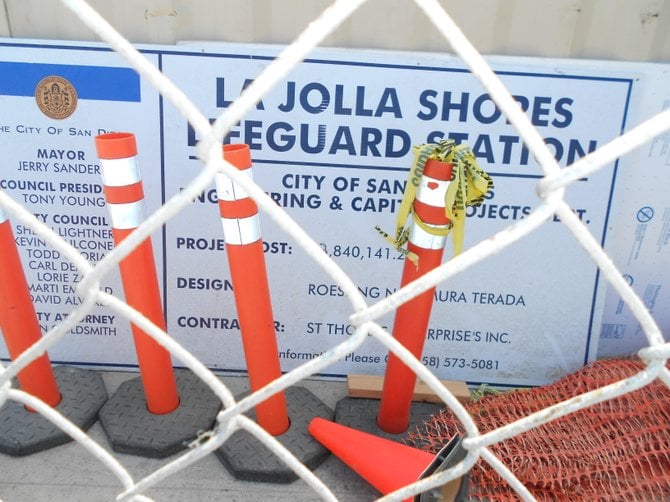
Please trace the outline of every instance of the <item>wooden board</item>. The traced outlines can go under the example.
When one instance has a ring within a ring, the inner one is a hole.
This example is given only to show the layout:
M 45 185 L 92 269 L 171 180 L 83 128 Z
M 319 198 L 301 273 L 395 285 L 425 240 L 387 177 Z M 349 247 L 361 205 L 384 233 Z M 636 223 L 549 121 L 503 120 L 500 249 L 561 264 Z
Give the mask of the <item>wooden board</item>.
M 380 376 L 349 374 L 347 378 L 348 395 L 352 397 L 377 399 L 381 397 L 384 376 Z M 413 401 L 437 403 L 443 402 L 424 382 L 417 380 L 414 391 Z M 464 382 L 456 381 L 440 381 L 462 403 L 469 402 L 471 398 L 469 390 Z

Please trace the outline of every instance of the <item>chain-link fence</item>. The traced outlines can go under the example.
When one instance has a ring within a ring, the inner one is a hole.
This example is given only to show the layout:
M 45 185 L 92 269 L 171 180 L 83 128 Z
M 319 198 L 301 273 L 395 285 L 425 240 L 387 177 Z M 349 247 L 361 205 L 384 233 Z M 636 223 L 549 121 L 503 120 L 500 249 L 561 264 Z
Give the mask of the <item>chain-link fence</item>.
M 5 192 L 0 191 L 0 206 L 12 220 L 25 225 L 77 267 L 83 277 L 76 289 L 83 302 L 13 363 L 0 368 L 0 407 L 9 399 L 33 408 L 76 440 L 109 469 L 121 482 L 120 500 L 147 500 L 141 493 L 221 447 L 236 429 L 248 430 L 301 477 L 323 500 L 335 499 L 328 487 L 274 438 L 243 414 L 261 401 L 324 369 L 358 348 L 370 335 L 400 357 L 446 404 L 461 423 L 467 436 L 462 445 L 469 452 L 462 463 L 387 496 L 394 501 L 444 483 L 468 471 L 480 457 L 499 473 L 523 499 L 534 499 L 508 466 L 492 453 L 490 446 L 568 414 L 638 389 L 658 379 L 670 386 L 670 373 L 665 366 L 670 350 L 653 318 L 596 240 L 563 198 L 574 182 L 598 170 L 670 128 L 670 110 L 666 110 L 562 170 L 542 138 L 477 50 L 473 47 L 437 0 L 415 0 L 513 125 L 545 173 L 536 188 L 541 204 L 530 214 L 381 301 L 369 305 L 354 283 L 305 231 L 259 187 L 221 158 L 221 140 L 273 86 L 282 81 L 303 58 L 361 6 L 363 0 L 338 0 L 320 14 L 210 126 L 210 122 L 182 92 L 83 0 L 62 0 L 76 16 L 123 57 L 185 117 L 201 139 L 197 150 L 204 167 L 191 182 L 94 267 L 74 249 Z M 467 411 L 427 368 L 402 347 L 376 320 L 421 293 L 458 274 L 538 229 L 556 214 L 634 314 L 647 337 L 648 345 L 638 353 L 645 364 L 642 370 L 629 377 L 569 399 L 481 435 Z M 224 173 L 245 189 L 255 199 L 260 209 L 318 264 L 337 283 L 351 303 L 350 324 L 357 329 L 353 335 L 320 356 L 287 373 L 264 388 L 238 401 L 227 387 L 180 344 L 118 298 L 99 289 L 101 279 L 151 233 L 165 224 L 212 183 L 217 173 Z M 98 302 L 139 326 L 202 379 L 223 403 L 214 428 L 192 447 L 140 481 L 135 481 L 125 467 L 113 456 L 55 410 L 26 393 L 12 387 L 11 382 L 18 372 L 65 336 Z

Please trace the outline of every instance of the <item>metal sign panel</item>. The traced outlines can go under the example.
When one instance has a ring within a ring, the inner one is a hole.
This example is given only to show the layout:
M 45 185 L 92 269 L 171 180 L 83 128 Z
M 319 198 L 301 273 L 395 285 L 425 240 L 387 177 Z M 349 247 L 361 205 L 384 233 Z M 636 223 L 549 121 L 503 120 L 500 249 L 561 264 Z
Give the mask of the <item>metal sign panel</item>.
M 534 190 L 543 173 L 485 91 L 456 58 L 441 55 L 363 51 L 318 50 L 281 82 L 234 128 L 226 141 L 247 143 L 251 147 L 254 180 L 309 233 L 353 279 L 370 304 L 398 289 L 403 258 L 374 231 L 376 225 L 391 231 L 412 160 L 412 146 L 448 137 L 470 144 L 481 166 L 494 177 L 495 189 L 483 205 L 468 212 L 464 249 L 526 217 L 540 202 Z M 135 132 L 148 211 L 182 190 L 203 166 L 194 156 L 198 138 L 185 119 L 117 56 L 101 46 L 7 41 L 0 45 L 0 64 L 12 69 L 0 83 L 0 143 L 4 157 L 0 185 L 94 262 L 113 246 L 92 136 L 105 131 Z M 514 386 L 543 384 L 578 368 L 596 356 L 606 290 L 596 268 L 564 226 L 552 220 L 534 234 L 437 288 L 423 360 L 440 378 Z M 209 367 L 224 371 L 244 371 L 245 365 L 214 184 L 153 237 L 170 333 Z M 641 111 L 640 106 L 651 65 L 502 58 L 491 58 L 491 63 L 564 166 L 618 136 Z M 288 371 L 342 341 L 352 333 L 350 304 L 339 287 L 266 216 L 260 215 L 282 368 Z M 178 46 L 141 46 L 141 50 L 209 117 L 216 118 L 279 52 L 277 47 L 253 45 L 185 44 Z M 42 326 L 48 329 L 77 305 L 77 270 L 19 223 L 14 228 Z M 100 306 L 49 353 L 53 360 L 97 366 L 132 367 L 136 362 L 127 321 Z M 616 216 L 619 162 L 568 188 L 566 199 L 599 242 L 607 243 Z M 42 112 L 34 94 L 39 81 L 53 75 L 66 79 L 77 93 L 76 108 L 66 118 L 55 119 Z M 372 340 L 328 370 L 328 375 L 384 373 L 386 350 Z M 104 288 L 122 297 L 120 281 L 116 274 L 106 277 Z M 391 330 L 394 317 L 388 316 L 380 322 Z M 444 259 L 454 255 L 449 241 Z

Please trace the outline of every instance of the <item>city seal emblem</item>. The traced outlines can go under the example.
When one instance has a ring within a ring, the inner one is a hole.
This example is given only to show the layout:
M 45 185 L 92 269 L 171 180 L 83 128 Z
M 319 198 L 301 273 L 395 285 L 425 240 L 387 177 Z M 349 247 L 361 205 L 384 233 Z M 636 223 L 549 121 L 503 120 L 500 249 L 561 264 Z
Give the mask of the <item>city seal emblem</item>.
M 49 117 L 55 119 L 65 119 L 74 113 L 77 105 L 78 97 L 75 88 L 69 81 L 62 77 L 58 76 L 47 76 L 38 83 L 35 89 L 35 97 L 37 105 L 42 112 Z

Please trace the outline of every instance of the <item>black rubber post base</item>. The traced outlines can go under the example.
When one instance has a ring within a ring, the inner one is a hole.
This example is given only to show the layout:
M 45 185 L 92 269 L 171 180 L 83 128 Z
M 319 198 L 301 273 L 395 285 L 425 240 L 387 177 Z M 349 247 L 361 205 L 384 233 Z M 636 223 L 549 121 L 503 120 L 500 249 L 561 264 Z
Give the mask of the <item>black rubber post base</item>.
M 214 453 L 235 478 L 243 480 L 273 483 L 289 483 L 295 481 L 298 476 L 285 464 L 273 454 L 251 434 L 244 430 L 238 430 Z M 307 427 L 312 418 L 317 416 L 330 420 L 334 418 L 333 411 L 308 390 L 302 387 L 289 387 L 285 392 L 290 422 L 289 431 L 275 437 L 309 469 L 316 469 L 328 456 L 330 452 L 308 433 Z M 255 419 L 255 415 L 252 410 L 246 415 Z
M 118 452 L 154 458 L 164 458 L 185 449 L 197 437 L 198 433 L 212 428 L 221 405 L 220 401 L 207 385 L 202 382 L 196 375 L 187 370 L 175 370 L 176 381 L 180 400 L 179 407 L 172 412 L 160 415 L 151 413 L 148 409 L 144 392 L 140 377 L 134 378 L 121 384 L 117 390 L 99 412 L 100 421 L 113 449 Z
M 37 412 L 30 412 L 20 403 L 8 400 L 0 409 L 0 452 L 15 456 L 22 456 L 41 451 L 72 441 L 72 438 Z M 87 430 L 95 423 L 100 409 L 106 401 L 108 396 L 101 376 L 95 372 L 67 366 L 55 366 L 53 371 L 62 399 L 55 409 L 82 430 Z
M 347 397 L 337 401 L 335 412 L 335 422 L 355 429 L 388 439 L 400 442 L 408 431 L 413 431 L 419 426 L 423 425 L 432 415 L 438 413 L 445 405 L 423 402 L 412 402 L 410 410 L 409 425 L 407 430 L 397 434 L 387 433 L 380 428 L 377 423 L 377 417 L 379 409 L 380 400 L 376 399 L 356 398 Z

